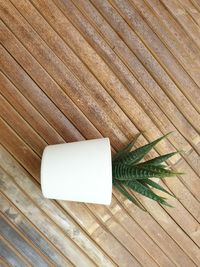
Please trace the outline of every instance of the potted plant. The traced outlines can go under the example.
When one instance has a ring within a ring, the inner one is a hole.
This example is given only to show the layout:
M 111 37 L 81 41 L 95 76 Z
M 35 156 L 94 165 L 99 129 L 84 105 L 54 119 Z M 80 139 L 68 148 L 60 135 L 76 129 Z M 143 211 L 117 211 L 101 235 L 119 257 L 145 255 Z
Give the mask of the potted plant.
M 111 149 L 109 139 L 105 138 L 57 145 L 47 146 L 44 151 L 42 159 L 41 176 L 41 184 L 44 197 L 50 198 L 93 203 L 109 205 L 111 203 L 112 189 L 112 185 L 132 202 L 144 210 L 142 206 L 130 192 L 135 191 L 163 205 L 170 206 L 163 197 L 157 195 L 152 189 L 155 188 L 171 195 L 174 196 L 160 185 L 150 178 L 156 177 L 161 179 L 165 177 L 171 177 L 180 174 L 169 169 L 163 163 L 178 152 L 174 152 L 157 157 L 150 160 L 141 162 L 146 154 L 159 142 L 167 136 L 168 134 L 161 137 L 152 142 L 133 151 L 131 150 L 139 135 L 139 133 L 129 144 L 111 158 Z

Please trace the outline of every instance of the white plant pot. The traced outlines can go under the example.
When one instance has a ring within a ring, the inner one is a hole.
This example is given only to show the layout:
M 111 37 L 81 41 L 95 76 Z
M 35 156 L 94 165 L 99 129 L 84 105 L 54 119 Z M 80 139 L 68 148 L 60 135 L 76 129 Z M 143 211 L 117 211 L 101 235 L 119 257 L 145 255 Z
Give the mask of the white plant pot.
M 42 158 L 41 169 L 41 185 L 43 194 L 45 198 L 83 202 L 101 204 L 109 205 L 111 203 L 112 191 L 112 163 L 110 142 L 108 138 L 100 138 L 102 139 L 97 139 L 77 142 L 47 146 L 44 150 Z

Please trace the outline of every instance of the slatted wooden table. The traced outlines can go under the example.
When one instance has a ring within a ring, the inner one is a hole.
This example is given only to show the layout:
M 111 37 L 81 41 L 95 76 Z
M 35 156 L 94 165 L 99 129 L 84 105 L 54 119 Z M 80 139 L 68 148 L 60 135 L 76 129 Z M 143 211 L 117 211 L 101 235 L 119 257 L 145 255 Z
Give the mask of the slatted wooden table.
M 1 30 L 0 117 L 0 208 L 1 212 L 0 227 L 0 266 L 87 266 L 125 266 L 130 267 L 145 266 L 175 266 L 186 267 L 200 266 L 200 156 L 200 0 L 73 0 L 0 0 Z M 64 201 L 51 201 L 43 198 L 40 187 L 40 162 L 43 149 L 46 145 L 108 136 L 111 140 L 113 152 L 118 150 L 136 134 L 143 132 L 135 147 L 140 146 L 170 131 L 174 131 L 166 140 L 159 143 L 146 159 L 160 154 L 182 149 L 183 153 L 172 158 L 168 163 L 176 170 L 183 170 L 186 174 L 173 179 L 164 180 L 163 185 L 176 195 L 177 199 L 169 198 L 169 202 L 176 208 L 163 207 L 146 198 L 136 195 L 149 212 L 144 213 L 113 189 L 112 205 L 108 206 L 76 203 Z

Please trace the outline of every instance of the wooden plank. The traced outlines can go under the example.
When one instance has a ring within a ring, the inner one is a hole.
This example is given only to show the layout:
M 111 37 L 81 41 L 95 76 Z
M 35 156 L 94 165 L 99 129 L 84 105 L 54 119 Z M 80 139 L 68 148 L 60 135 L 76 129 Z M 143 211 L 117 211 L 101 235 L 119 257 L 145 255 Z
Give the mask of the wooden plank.
M 199 90 L 198 86 L 183 69 L 177 62 L 174 58 L 172 54 L 166 48 L 156 35 L 151 29 L 133 8 L 128 1 L 123 1 L 123 3 L 117 0 L 110 1 L 113 6 L 117 9 L 120 14 L 126 21 L 134 31 L 140 38 L 148 48 L 157 60 L 171 77 L 173 79 L 174 83 L 178 85 L 179 90 L 183 92 L 183 93 L 189 100 L 198 111 L 200 111 L 199 107 L 200 101 Z M 191 88 L 189 93 L 187 85 Z
M 178 137 L 177 136 L 175 140 L 179 140 L 180 139 L 179 136 Z M 182 140 L 181 143 L 182 145 Z M 157 117 L 159 117 L 158 115 Z M 18 54 L 19 54 L 19 53 L 18 52 Z M 26 56 L 26 58 L 27 58 L 27 57 Z M 127 123 L 127 120 L 126 121 Z
M 193 112 L 197 115 L 196 110 L 191 107 L 191 110 L 188 109 L 189 102 L 179 90 L 176 85 L 172 82 L 168 76 L 163 70 L 156 62 L 153 58 L 150 52 L 143 46 L 141 41 L 134 35 L 132 31 L 122 19 L 110 5 L 106 1 L 102 7 L 100 1 L 99 7 L 97 1 L 94 2 L 95 6 L 98 6 L 98 8 L 117 32 L 119 33 L 120 29 L 121 29 L 120 35 L 122 39 L 124 39 L 129 47 L 137 56 L 145 66 L 149 73 L 153 75 L 154 79 L 159 82 L 160 85 L 168 96 L 181 110 L 190 122 L 192 124 L 194 124 L 191 119 L 188 115 L 188 112 Z M 96 50 L 97 44 L 94 46 L 94 38 L 95 36 L 88 24 L 83 20 L 79 12 L 77 16 L 77 10 L 73 6 L 71 2 L 65 2 L 65 4 L 61 1 L 55 3 L 60 3 L 60 8 L 64 13 L 68 17 L 72 20 L 81 31 L 85 38 L 89 35 L 92 38 L 87 38 L 88 42 L 92 43 L 95 48 Z M 74 42 L 72 46 L 75 50 L 75 48 L 81 44 L 75 41 L 75 35 L 76 31 L 72 28 L 66 33 L 66 30 L 62 35 L 65 40 L 69 42 L 69 40 Z M 84 60 L 91 61 L 92 61 L 92 58 L 84 57 L 84 47 L 82 44 L 82 49 L 78 48 L 79 54 Z M 101 54 L 101 57 L 105 58 L 105 43 L 101 43 L 103 51 Z M 117 58 L 113 56 L 112 61 L 114 64 L 112 64 L 112 68 L 114 67 L 116 61 L 117 63 Z M 105 72 L 101 77 L 102 80 L 108 76 L 108 70 L 106 76 Z M 40 6 L 41 12 L 48 12 L 48 9 L 44 9 Z M 73 31 L 73 35 L 67 38 L 66 34 L 69 34 Z M 109 79 L 107 79 L 107 84 L 111 79 L 111 74 L 109 73 Z M 106 61 L 107 65 L 111 61 L 107 60 Z M 146 56 L 145 62 L 143 63 L 145 54 Z M 56 13 L 55 7 L 52 12 Z M 115 90 L 117 89 L 116 82 L 115 83 Z M 119 17 L 117 22 L 115 17 Z M 64 20 L 66 24 L 68 20 Z M 90 49 L 86 45 L 87 50 Z M 193 125 L 194 129 L 197 126 Z M 120 97 L 122 98 L 121 93 L 120 92 Z M 87 31 L 87 28 L 91 30 Z M 127 31 L 123 30 L 127 28 Z M 97 37 L 95 40 L 97 43 Z M 152 73 L 153 70 L 156 73 Z M 181 105 L 179 105 L 181 99 Z M 124 101 L 121 101 L 123 105 Z M 83 44 L 84 40 L 81 43 Z M 91 64 L 94 65 L 94 63 Z M 94 70 L 97 71 L 97 69 Z
M 67 262 L 61 254 L 55 248 L 38 230 L 30 221 L 28 221 L 26 217 L 20 212 L 16 208 L 12 203 L 8 201 L 2 193 L 0 196 L 0 209 L 6 217 L 8 219 L 28 238 L 32 241 L 37 248 L 39 248 L 42 253 L 48 257 L 51 261 L 60 266 L 66 266 Z
M 187 0 L 183 0 L 185 1 L 179 1 L 179 4 L 183 6 L 187 13 L 189 14 L 196 24 L 198 24 L 199 27 L 200 25 L 200 10 L 199 12 L 198 8 L 195 7 L 194 2 L 193 4 L 191 0 L 191 2 Z
M 0 267 L 10 267 L 10 266 L 7 261 L 0 256 Z
M 0 143 L 5 145 L 9 150 L 13 154 L 17 157 L 21 157 L 20 162 L 21 164 L 26 166 L 29 170 L 29 171 L 35 178 L 35 179 L 39 181 L 40 173 L 40 165 L 38 164 L 39 158 L 30 148 L 26 146 L 26 145 L 20 138 L 15 135 L 15 139 L 11 138 L 14 133 L 12 129 L 6 124 L 4 120 L 0 117 L 0 126 L 1 132 L 0 139 Z M 24 157 L 21 156 L 24 155 Z
M 0 106 L 1 116 L 9 125 L 9 126 L 13 128 L 22 139 L 26 142 L 31 144 L 31 148 L 39 155 L 41 155 L 44 147 L 46 146 L 46 142 L 41 138 L 35 132 L 29 124 L 25 122 L 23 118 L 18 114 L 10 104 L 6 101 L 4 97 L 0 94 Z M 9 114 L 8 112 L 9 109 Z
M 81 138 L 81 134 L 70 124 L 68 119 L 63 115 L 61 111 L 57 108 L 53 104 L 40 88 L 37 85 L 18 64 L 17 65 L 14 59 L 9 55 L 7 51 L 1 47 L 1 62 L 2 70 L 6 76 L 7 74 L 11 80 L 15 85 L 18 90 L 31 102 L 34 107 L 40 111 L 40 112 L 48 122 L 55 127 L 62 137 L 57 134 L 57 139 L 59 142 L 63 142 L 63 137 L 67 140 L 72 141 L 76 138 Z M 43 78 L 44 83 L 46 75 L 39 71 L 41 70 L 37 64 L 35 71 L 35 74 L 37 74 L 36 69 L 40 74 L 40 79 Z M 65 98 L 61 103 L 62 105 L 65 99 L 65 111 L 74 104 L 67 102 Z M 50 79 L 50 84 L 46 84 L 47 88 L 51 89 L 54 88 L 54 92 L 56 87 L 51 82 L 51 77 Z M 26 57 L 26 61 L 29 67 L 33 66 L 32 62 L 27 62 L 28 59 Z M 1 29 L 5 29 L 5 24 L 4 26 L 1 21 Z M 51 138 L 51 143 L 55 142 L 55 139 Z M 55 135 L 53 129 L 49 132 Z M 71 110 L 72 114 L 75 118 L 75 114 L 72 112 L 73 110 L 72 108 Z M 56 92 L 59 94 L 59 91 Z M 60 121 L 60 124 L 57 122 Z M 9 33 L 7 36 L 9 37 Z
M 99 257 L 97 252 L 95 252 L 95 246 L 91 251 L 91 245 L 86 240 L 82 240 L 83 236 L 82 236 L 80 231 L 75 229 L 67 216 L 59 211 L 49 200 L 45 200 L 42 196 L 40 191 L 31 181 L 27 180 L 27 174 L 25 175 L 21 169 L 11 162 L 7 155 L 1 150 L 0 156 L 4 158 L 3 168 L 7 167 L 8 171 L 10 171 L 17 181 L 24 189 L 27 192 L 31 195 L 38 204 L 52 219 L 55 222 L 64 229 L 65 233 L 71 236 L 71 238 L 85 249 L 90 249 L 90 253 L 88 250 L 88 255 L 93 254 L 93 259 L 96 255 L 96 260 L 101 261 L 106 266 L 111 266 L 106 262 L 106 258 Z M 110 233 L 104 230 L 93 218 L 84 206 L 80 204 L 72 203 L 63 201 L 59 201 L 59 203 L 63 204 L 70 209 L 73 213 L 77 215 L 79 219 L 78 222 L 82 219 L 81 225 L 85 227 L 87 232 L 89 231 L 90 235 L 96 234 L 95 241 L 100 244 L 107 253 L 112 257 L 114 261 L 121 262 L 123 266 L 123 264 L 136 264 L 137 267 L 138 264 L 123 247 Z M 34 223 L 39 220 L 39 216 L 38 219 L 32 218 L 33 214 L 29 215 L 29 216 Z M 23 210 L 27 208 L 25 204 L 24 207 L 19 207 L 26 215 L 28 212 Z M 110 247 L 108 240 L 113 244 L 114 248 Z M 77 213 L 77 206 L 80 211 L 81 212 Z M 97 238 L 97 234 L 103 236 Z M 11 166 L 16 167 L 11 170 Z
M 70 67 L 71 66 L 72 71 L 78 74 L 81 80 L 85 83 L 88 88 L 92 88 L 98 93 L 98 97 L 99 101 L 103 97 L 104 101 L 107 100 L 105 93 L 99 85 L 84 67 L 84 65 L 72 53 L 63 42 L 63 40 L 56 35 L 52 30 L 46 22 L 36 11 L 30 3 L 31 2 L 24 2 L 22 1 L 14 3 L 21 12 L 21 13 L 26 14 L 26 18 L 35 29 L 49 45 L 54 51 L 58 51 L 56 54 L 62 56 L 62 60 Z M 163 113 L 156 109 L 152 110 L 152 106 L 157 105 L 151 101 L 148 94 L 142 94 L 143 89 L 141 86 L 135 90 L 134 95 L 139 97 L 138 101 L 141 103 L 142 101 L 146 101 L 144 107 L 148 107 L 147 103 L 151 105 L 151 109 L 148 109 L 148 115 L 150 111 L 154 118 L 158 118 L 162 116 L 162 124 L 159 119 L 157 123 L 161 123 L 160 125 L 162 130 L 168 126 L 168 131 L 174 130 L 176 129 L 172 126 Z M 130 123 L 120 110 L 117 110 L 112 101 L 109 100 L 108 104 L 112 109 L 116 109 L 115 113 L 119 114 L 121 119 L 124 123 L 119 123 L 119 118 L 116 118 L 115 114 L 112 112 L 107 111 L 121 128 L 123 130 L 127 129 L 129 132 L 132 127 Z M 182 136 L 177 134 L 173 139 L 174 142 L 180 142 L 183 149 L 183 147 L 188 150 L 188 144 L 183 140 Z M 186 124 L 182 124 L 181 132 L 185 131 L 185 132 L 189 133 L 191 129 L 193 132 L 193 128 L 185 120 Z M 170 106 L 168 110 L 172 111 L 172 114 L 176 114 L 178 110 L 173 110 Z M 59 40 L 55 43 L 49 36 L 54 36 L 54 38 Z M 48 29 L 47 34 L 43 34 L 45 33 L 44 29 Z M 96 17 L 93 9 L 91 12 Z M 86 5 L 88 14 L 88 2 Z M 177 145 L 177 149 L 179 149 L 181 145 Z M 182 116 L 181 121 L 183 122 L 184 118 Z M 139 64 L 134 64 L 134 68 Z M 153 88 L 156 87 L 154 83 Z M 45 7 L 44 10 L 48 10 Z M 145 75 L 148 75 L 147 71 Z M 156 93 L 156 95 L 161 95 L 159 94 Z M 195 133 L 195 138 L 197 135 Z M 87 79 L 84 77 L 88 77 Z M 162 102 L 163 105 L 163 99 Z M 187 131 L 184 130 L 187 129 Z
M 11 10 L 13 14 L 8 16 L 3 16 L 6 23 L 11 23 L 11 27 L 16 26 L 19 22 L 21 26 L 24 24 L 24 29 L 27 33 L 33 36 L 29 38 L 22 37 L 23 42 L 31 51 L 43 67 L 44 65 L 46 69 L 51 75 L 62 87 L 65 91 L 75 103 L 79 106 L 83 113 L 87 112 L 88 117 L 98 129 L 104 123 L 105 129 L 104 135 L 112 136 L 115 141 L 116 146 L 118 146 L 118 139 L 116 134 L 121 135 L 123 139 L 124 135 L 117 128 L 114 123 L 105 112 L 101 107 L 100 104 L 95 101 L 81 84 L 60 60 L 49 49 L 41 39 L 32 31 L 27 23 L 15 9 L 9 8 L 9 13 Z M 21 35 L 23 31 L 18 31 L 18 34 Z M 36 43 L 33 47 L 33 40 Z M 12 19 L 17 19 L 16 23 Z M 7 9 L 8 1 L 5 6 Z M 51 64 L 49 64 L 49 60 L 51 60 Z M 9 40 L 4 39 L 4 42 Z M 86 101 L 87 105 L 84 105 Z M 14 15 L 14 17 L 11 16 Z
M 99 220 L 104 224 L 106 228 L 114 234 L 121 242 L 126 244 L 127 249 L 132 250 L 132 249 L 138 251 L 133 253 L 138 259 L 141 264 L 145 266 L 151 264 L 151 266 L 157 265 L 168 266 L 172 266 L 175 264 L 170 261 L 159 247 L 143 232 L 143 229 L 132 220 L 124 210 L 120 214 L 123 219 L 119 221 L 111 212 L 112 208 L 114 205 L 114 201 L 112 200 L 111 208 L 108 209 L 102 206 L 94 205 L 88 205 L 88 207 Z M 154 261 L 147 256 L 148 254 L 152 257 Z M 158 259 L 156 256 L 158 252 L 160 256 Z M 143 248 L 138 248 L 141 246 Z
M 61 142 L 65 141 L 62 138 L 37 110 L 20 92 L 17 87 L 16 88 L 12 82 L 1 72 L 0 73 L 0 81 L 2 85 L 1 92 L 10 104 L 12 104 L 18 113 L 34 128 L 36 132 L 38 132 L 41 137 L 49 143 Z M 15 66 L 15 62 L 13 59 L 12 64 L 14 70 L 17 71 L 17 67 Z M 8 65 L 9 65 L 11 57 L 10 58 L 6 58 Z M 34 90 L 32 90 L 32 94 L 34 97 Z M 22 73 L 17 73 L 19 74 L 15 76 L 22 75 Z M 3 67 L 3 63 L 1 66 Z M 6 73 L 8 74 L 8 70 Z M 3 54 L 2 57 L 0 58 L 3 58 Z
M 169 131 L 173 129 L 173 126 L 170 125 L 170 121 L 156 108 L 156 103 L 160 107 L 175 126 L 180 130 L 181 134 L 187 138 L 187 140 L 191 140 L 197 136 L 194 132 L 194 130 L 185 118 L 176 107 L 170 100 L 151 76 L 137 58 L 120 38 L 117 34 L 92 4 L 80 1 L 76 1 L 76 4 L 81 10 L 85 17 L 89 20 L 92 25 L 95 25 L 96 31 L 99 31 L 103 37 L 112 48 L 112 44 L 115 44 L 114 51 L 123 61 L 131 71 L 135 75 L 137 79 L 141 84 L 146 89 L 148 93 L 146 93 L 142 87 L 130 86 L 129 90 L 134 96 L 138 102 L 142 104 L 144 109 L 147 113 L 154 121 L 159 126 L 162 131 L 164 126 Z M 103 55 L 100 50 L 104 46 L 100 42 L 100 38 L 93 39 L 89 42 L 94 45 L 94 41 L 96 41 L 96 50 Z M 183 141 L 181 136 L 174 135 L 173 143 L 176 144 L 179 140 L 182 142 L 182 146 L 186 148 L 188 145 L 183 145 Z M 111 48 L 109 51 L 107 47 L 107 49 L 107 57 L 113 53 Z M 112 65 L 114 64 L 111 57 L 107 61 L 105 55 L 104 58 L 108 63 L 112 61 Z M 131 73 L 127 74 L 129 75 L 124 75 L 123 80 L 127 80 Z M 63 36 L 63 32 L 61 31 L 61 27 L 59 27 L 60 34 Z M 90 28 L 90 32 L 92 30 L 91 26 L 87 24 L 87 28 L 91 27 Z M 151 96 L 155 102 L 149 97 L 149 93 Z M 162 121 L 157 119 L 162 117 Z M 97 43 L 99 41 L 99 45 L 97 48 Z M 94 33 L 96 36 L 97 34 L 95 31 Z M 106 51 L 104 48 L 104 55 Z
M 25 260 L 25 262 L 15 254 L 15 250 L 14 252 L 13 247 L 8 246 L 8 242 L 4 239 L 3 241 L 3 238 L 0 238 L 0 254 L 3 259 L 4 263 L 8 262 L 9 266 L 17 266 L 21 267 L 30 266 Z
M 143 106 L 148 115 L 152 117 L 157 126 L 163 131 L 168 127 L 168 131 L 174 130 L 174 129 L 170 122 L 163 113 L 162 114 L 155 104 L 160 102 L 160 106 L 164 111 L 165 113 L 169 111 L 171 115 L 166 114 L 176 126 L 179 130 L 181 134 L 180 133 L 176 132 L 168 139 L 172 140 L 173 144 L 178 150 L 181 146 L 188 150 L 188 143 L 180 136 L 186 132 L 195 131 L 191 126 L 178 110 L 178 109 L 169 102 L 167 97 L 151 77 L 146 70 L 142 73 L 141 66 L 143 65 L 137 60 L 135 60 L 134 56 L 130 52 L 127 47 L 112 29 L 108 24 L 91 4 L 85 2 L 83 3 L 76 0 L 76 4 L 82 10 L 87 18 L 91 20 L 92 18 L 92 25 L 96 24 L 96 28 L 101 30 L 101 34 L 107 39 L 110 44 L 115 43 L 115 51 L 118 51 L 120 58 L 124 57 L 124 62 L 129 62 L 129 69 L 130 67 L 133 73 L 138 67 L 137 79 L 147 88 L 148 92 L 151 87 L 153 93 L 152 97 L 155 99 L 156 103 L 152 101 L 152 100 L 142 87 L 135 86 L 137 85 L 133 83 L 130 89 L 133 93 L 139 103 L 145 102 Z M 187 136 L 187 140 L 194 140 L 193 146 L 196 150 L 196 145 L 199 141 L 199 136 L 196 132 L 194 138 Z M 77 25 L 85 25 L 85 30 L 89 29 L 92 31 L 91 25 L 90 25 L 82 19 L 82 21 Z M 96 48 L 99 40 L 93 38 L 91 42 L 96 42 Z M 123 77 L 123 80 L 127 80 L 127 77 L 130 77 L 130 73 Z M 61 26 L 55 30 L 60 31 L 60 35 L 65 34 L 60 30 Z M 106 46 L 101 43 L 98 50 Z M 107 62 L 111 62 L 114 66 L 111 56 L 109 61 L 108 59 Z M 80 19 L 81 15 L 77 13 L 77 18 Z M 175 118 L 176 114 L 180 114 L 179 118 Z M 108 56 L 112 54 L 111 48 L 108 55 Z M 150 78 L 145 82 L 146 77 Z M 98 34 L 93 31 L 93 34 L 97 35 Z M 187 161 L 187 156 L 183 155 Z M 198 172 L 198 168 L 194 168 Z M 102 24 L 105 27 L 101 27 Z M 46 16 L 47 20 L 49 18 Z M 198 155 L 195 156 L 198 158 Z M 162 116 L 162 120 L 160 119 Z
M 174 17 L 168 11 L 162 3 L 161 1 L 157 0 L 152 0 L 145 3 L 147 4 L 147 5 L 152 8 L 152 9 L 162 22 L 173 35 L 175 40 L 176 38 L 177 40 L 181 46 L 191 57 L 195 63 L 199 65 L 200 60 L 199 49 L 197 45 L 193 42 L 192 41 L 188 35 Z
M 31 24 L 33 24 L 34 26 L 35 21 L 38 23 L 38 18 L 37 20 L 33 20 L 33 19 L 37 17 L 37 13 L 32 12 L 35 10 L 30 8 L 32 7 L 30 6 L 29 5 L 26 9 L 26 12 L 23 13 L 27 13 L 29 9 L 30 11 L 31 9 L 31 14 L 32 13 L 34 13 L 34 14 L 32 21 L 31 19 Z M 180 137 L 176 136 L 176 138 L 174 138 L 175 142 L 177 141 L 175 140 L 180 140 L 183 146 L 183 143 Z M 42 27 L 40 23 L 40 28 L 38 24 L 37 23 L 37 27 L 36 25 L 35 29 L 40 29 Z M 31 16 L 31 15 L 30 13 L 28 17 L 27 15 L 27 19 L 30 20 Z M 156 115 L 154 116 L 158 118 L 161 116 L 158 114 Z M 45 11 L 46 9 L 48 13 L 48 11 L 49 5 L 48 8 L 44 8 Z M 59 54 L 61 53 L 62 49 L 59 49 Z M 63 57 L 61 58 L 65 58 L 65 53 L 63 53 Z M 22 8 L 25 8 L 26 6 L 27 5 L 23 5 Z M 45 40 L 47 40 L 47 42 L 49 42 L 49 38 Z M 197 141 L 196 139 L 197 139 L 199 138 L 195 138 L 195 141 L 196 143 Z M 47 26 L 49 25 L 45 25 L 47 29 L 48 28 L 49 29 Z M 40 33 L 45 32 L 41 30 Z M 44 33 L 42 36 L 44 36 L 44 39 L 45 37 Z M 149 102 L 149 99 L 147 99 L 147 102 Z M 166 125 L 169 125 L 166 123 L 165 127 L 166 129 Z M 155 111 L 154 111 L 151 113 L 155 113 Z M 176 114 L 174 111 L 173 114 Z M 55 50 L 55 46 L 54 44 L 54 48 Z M 171 110 L 170 108 L 167 110 Z M 145 99 L 145 97 L 142 98 Z M 186 129 L 185 126 L 184 129 Z M 41 6 L 40 7 L 42 10 Z M 68 39 L 70 39 L 69 37 Z M 61 46 L 60 48 L 62 48 Z M 146 106 L 148 106 L 147 104 Z M 51 45 L 52 47 L 52 44 Z M 141 91 L 140 92 L 141 94 Z M 188 147 L 188 144 L 187 145 Z
M 179 44 L 178 40 L 174 38 L 174 37 L 168 29 L 161 20 L 154 15 L 153 10 L 151 10 L 145 2 L 145 1 L 132 0 L 131 2 L 133 6 L 134 12 L 137 10 L 137 17 L 141 17 L 143 20 L 140 19 L 142 25 L 144 22 L 147 26 L 148 23 L 149 29 L 150 29 L 158 36 L 160 40 L 163 43 L 162 48 L 164 45 L 168 48 L 169 52 L 166 53 L 170 54 L 171 51 L 171 53 L 179 62 L 183 67 L 186 71 L 196 83 L 198 85 L 200 82 L 200 75 L 198 70 L 200 66 L 197 62 L 194 62 L 193 58 L 189 55 L 185 49 Z M 175 64 L 178 65 L 178 62 Z M 181 67 L 180 65 L 179 70 Z
M 149 211 L 150 206 L 153 204 L 155 213 L 157 213 L 157 219 L 153 216 L 151 211 L 148 213 L 141 213 L 131 202 L 127 200 L 122 196 L 115 189 L 114 193 L 120 200 L 120 206 L 114 207 L 114 210 L 118 211 L 120 217 L 120 212 L 122 207 L 126 209 L 132 218 L 141 225 L 141 222 L 148 221 L 148 224 L 142 224 L 142 226 L 147 233 L 151 236 L 153 240 L 159 244 L 159 245 L 172 261 L 178 266 L 183 266 L 188 261 L 193 265 L 199 264 L 198 248 L 195 248 L 196 252 L 195 251 L 195 256 L 188 259 L 186 253 L 184 253 L 182 249 L 184 249 L 186 244 L 181 242 L 180 247 L 176 245 L 178 242 L 175 232 L 171 233 L 167 229 L 170 220 L 166 218 L 166 213 L 162 219 L 163 212 L 161 211 L 159 212 L 156 206 L 152 201 L 144 200 L 140 199 Z M 150 205 L 145 205 L 146 202 L 149 202 Z M 180 230 L 175 230 L 177 234 Z M 184 237 L 181 234 L 179 237 L 180 238 Z M 191 260 L 195 262 L 196 263 L 191 263 Z M 193 244 L 191 248 L 194 248 Z
M 188 15 L 184 9 L 178 2 L 179 1 L 168 1 L 162 0 L 162 2 L 168 10 L 177 20 L 181 25 L 183 28 L 195 43 L 200 47 L 200 30 L 198 26 L 194 22 Z
M 190 237 L 192 239 L 196 242 L 197 246 L 196 249 L 195 258 L 198 259 L 198 253 L 197 255 L 199 239 L 198 227 L 199 223 L 195 221 L 192 217 L 190 223 L 185 223 L 185 226 L 181 221 L 177 221 L 179 216 L 176 216 L 176 220 L 187 233 Z M 181 219 L 182 218 L 185 217 L 183 213 L 185 212 L 185 210 L 180 208 L 179 202 L 178 204 L 177 201 L 172 200 L 169 202 L 173 204 L 172 205 L 176 207 L 176 210 L 172 209 L 168 209 L 167 212 L 172 216 L 170 217 L 175 218 L 174 214 L 172 213 L 177 213 L 177 209 Z M 95 206 L 93 209 L 93 213 L 100 217 L 105 218 L 110 217 L 107 215 L 109 211 L 106 211 L 106 209 L 102 207 L 99 208 Z M 121 227 L 117 227 L 117 223 L 115 220 L 113 223 L 112 218 L 111 218 L 108 223 L 108 227 L 111 227 L 112 231 L 115 233 L 116 237 L 123 230 L 119 228 Z M 171 227 L 177 227 L 171 219 L 166 213 L 165 215 L 168 222 L 168 228 L 171 223 Z M 155 209 L 154 209 L 156 214 L 159 214 L 159 207 L 155 207 L 158 205 L 153 205 Z M 192 247 L 196 247 L 194 243 L 193 246 L 191 240 L 188 239 L 187 243 L 190 243 Z M 146 198 L 140 198 L 140 202 L 141 201 L 145 203 L 146 202 Z M 178 236 L 177 239 L 181 238 L 182 240 L 183 236 L 182 234 L 179 238 Z M 152 215 L 153 214 L 155 213 L 150 211 L 152 210 L 149 211 Z M 190 216 L 188 213 L 187 217 L 189 218 Z M 152 202 L 147 199 L 147 202 Z M 101 215 L 103 211 L 103 215 L 101 217 Z M 181 241 L 180 245 L 183 244 Z M 191 258 L 193 259 L 193 255 Z M 166 197 L 166 195 L 163 196 Z M 155 215 L 154 218 L 156 218 Z M 127 229 L 126 226 L 125 229 Z M 142 262 L 141 259 L 140 262 Z M 116 232 L 115 230 L 116 227 Z M 149 206 L 148 209 L 149 210 Z
M 109 113 L 111 118 L 117 123 L 122 130 L 126 129 L 130 131 L 131 123 L 125 115 L 116 104 L 109 96 L 104 89 L 100 82 L 96 78 L 88 69 L 72 50 L 66 44 L 63 40 L 50 26 L 40 14 L 29 1 L 24 0 L 20 4 L 15 1 L 13 1 L 14 4 L 22 14 L 27 14 L 26 18 L 34 29 L 42 38 L 54 52 L 65 64 L 70 70 L 72 72 L 78 77 L 81 82 L 85 86 L 92 96 L 98 98 L 98 103 L 101 103 L 102 107 L 108 112 L 109 111 L 108 107 L 114 111 Z M 46 28 L 48 34 L 44 34 L 43 28 Z M 56 42 L 52 41 L 51 35 L 57 40 Z M 123 119 L 124 123 L 121 123 Z
M 73 220 L 54 203 L 48 200 L 45 200 L 41 193 L 41 191 L 31 180 L 30 175 L 23 170 L 19 166 L 4 149 L 1 149 L 0 157 L 4 159 L 4 161 L 2 165 L 5 170 L 11 174 L 20 187 L 30 195 L 32 199 L 52 220 L 54 222 L 75 242 L 84 250 L 87 251 L 87 254 L 90 255 L 93 260 L 97 262 L 97 264 L 107 266 L 113 266 L 109 261 L 105 255 L 99 249 L 84 233 Z
M 1 215 L 0 222 L 1 235 L 11 243 L 16 249 L 16 250 L 20 252 L 29 264 L 31 266 L 33 266 L 35 264 L 38 266 L 45 266 L 43 267 L 49 266 L 45 260 L 37 253 L 36 252 L 30 244 L 24 239 L 22 237 L 5 219 Z
M 56 246 L 59 247 L 60 251 L 74 264 L 71 265 L 80 266 L 95 266 L 89 258 L 75 245 L 71 239 L 70 239 L 46 216 L 41 211 L 31 200 L 12 180 L 10 176 L 1 169 L 0 171 L 1 173 L 0 177 L 1 181 L 1 190 L 3 190 L 6 196 L 10 199 L 12 199 L 15 205 L 22 210 L 25 215 L 31 217 L 32 222 L 37 225 L 38 228 L 42 228 L 42 232 L 46 235 L 48 235 L 49 240 Z M 27 205 L 29 206 L 29 210 L 26 209 Z M 13 200 L 15 196 L 15 201 Z

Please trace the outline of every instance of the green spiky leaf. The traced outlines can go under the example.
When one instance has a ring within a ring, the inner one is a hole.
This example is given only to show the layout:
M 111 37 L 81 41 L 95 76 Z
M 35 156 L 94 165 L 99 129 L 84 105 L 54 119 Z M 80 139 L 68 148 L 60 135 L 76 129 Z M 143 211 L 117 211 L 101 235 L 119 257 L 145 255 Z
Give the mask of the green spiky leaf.
M 143 182 L 146 184 L 147 184 L 152 187 L 159 190 L 164 192 L 174 197 L 176 196 L 174 195 L 162 187 L 162 186 L 155 182 L 150 179 L 144 179 L 140 181 Z
M 118 160 L 128 154 L 132 148 L 134 144 L 138 138 L 141 134 L 142 133 L 138 133 L 124 148 L 115 154 L 112 158 L 113 162 L 114 161 Z
M 160 178 L 167 177 L 171 177 L 177 175 L 177 173 L 175 173 L 170 170 L 161 168 L 162 167 L 147 165 L 149 166 L 140 166 L 140 167 L 136 165 L 132 166 L 128 166 L 120 164 L 117 164 L 113 166 L 113 177 L 118 180 L 132 180 L 148 178 L 155 177 Z
M 121 193 L 128 199 L 137 206 L 144 211 L 146 211 L 146 209 L 144 209 L 138 201 L 130 194 L 129 193 L 120 183 L 115 182 L 114 185 L 119 192 Z
M 148 144 L 141 147 L 129 153 L 121 158 L 121 163 L 127 165 L 135 164 L 141 160 L 156 144 L 168 136 L 171 133 L 169 133 L 165 135 Z
M 151 189 L 146 186 L 145 186 L 137 181 L 131 182 L 133 181 L 127 181 L 129 182 L 125 182 L 125 186 L 126 186 L 139 193 L 153 200 L 155 200 L 155 201 L 160 203 L 161 204 L 165 205 L 170 206 L 165 200 L 165 198 L 159 196 L 154 193 Z
M 160 164 L 165 161 L 169 159 L 171 157 L 179 153 L 180 152 L 171 152 L 173 153 L 164 154 L 166 155 L 159 156 L 150 160 L 143 162 L 137 165 L 140 166 L 150 165 L 159 166 L 157 165 L 161 166 Z
M 161 164 L 174 155 L 181 152 L 174 152 L 163 155 L 152 159 L 145 162 L 139 163 L 142 158 L 159 142 L 169 134 L 167 134 L 148 144 L 135 150 L 130 152 L 132 147 L 139 135 L 138 135 L 123 149 L 114 156 L 112 161 L 113 181 L 114 186 L 127 198 L 135 204 L 141 208 L 141 206 L 137 200 L 125 189 L 128 188 L 141 194 L 151 199 L 156 201 L 161 204 L 171 207 L 165 200 L 165 198 L 157 195 L 152 189 L 153 188 L 157 189 L 171 195 L 175 197 L 174 195 L 169 192 L 164 188 L 160 185 L 149 178 L 157 177 L 161 179 L 165 177 L 170 177 L 178 175 L 182 173 L 175 172 L 167 168 L 168 166 Z

